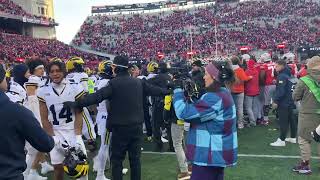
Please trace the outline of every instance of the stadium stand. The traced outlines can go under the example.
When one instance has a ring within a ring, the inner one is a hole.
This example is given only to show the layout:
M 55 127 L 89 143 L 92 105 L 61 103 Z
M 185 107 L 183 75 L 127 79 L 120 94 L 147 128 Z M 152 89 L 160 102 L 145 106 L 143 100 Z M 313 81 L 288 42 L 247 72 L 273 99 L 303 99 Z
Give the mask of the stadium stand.
M 13 2 L 9 0 L 0 0 L 0 12 L 9 14 L 22 17 L 35 18 L 44 20 L 48 20 L 52 22 L 54 22 L 54 20 L 49 18 L 36 16 L 28 13 L 21 7 Z
M 292 48 L 305 44 L 320 44 L 319 20 L 320 8 L 319 3 L 314 1 L 296 0 L 271 0 L 269 1 L 254 1 L 231 3 L 219 3 L 214 5 L 192 8 L 153 13 L 135 13 L 115 15 L 99 14 L 89 16 L 82 25 L 80 30 L 73 40 L 75 46 L 83 47 L 113 54 L 126 54 L 132 57 L 150 59 L 155 58 L 158 52 L 164 53 L 168 57 L 178 56 L 184 58 L 187 56 L 187 52 L 191 50 L 191 35 L 192 37 L 192 48 L 195 53 L 205 57 L 214 55 L 216 47 L 216 42 L 215 37 L 217 36 L 219 54 L 226 54 L 233 53 L 242 45 L 248 45 L 254 49 L 271 50 L 275 48 L 278 43 L 285 42 Z M 216 36 L 215 29 L 215 24 L 217 24 L 218 30 Z
M 54 57 L 58 57 L 62 59 L 67 59 L 73 56 L 80 56 L 87 60 L 94 61 L 98 59 L 95 55 L 88 54 L 80 51 L 57 40 L 39 39 L 33 38 L 26 36 L 15 34 L 4 33 L 0 31 L 0 59 L 8 61 L 13 61 L 17 58 L 26 58 L 34 56 L 38 56 L 43 57 L 49 59 Z
M 33 25 L 29 22 L 25 22 L 22 20 L 23 18 L 36 19 L 41 19 L 40 26 L 42 21 L 48 21 L 54 24 L 54 20 L 49 18 L 36 16 L 28 13 L 21 7 L 12 1 L 8 0 L 0 0 L 0 62 L 4 62 L 9 63 L 16 61 L 17 59 L 21 60 L 25 60 L 29 58 L 40 57 L 48 60 L 51 58 L 58 57 L 62 59 L 68 59 L 73 56 L 79 56 L 83 58 L 89 62 L 87 66 L 94 66 L 98 61 L 98 56 L 88 53 L 81 51 L 59 41 L 54 39 L 42 39 L 34 38 L 29 35 L 22 35 L 22 28 L 24 28 L 23 24 L 29 27 Z M 8 14 L 13 16 L 8 17 Z

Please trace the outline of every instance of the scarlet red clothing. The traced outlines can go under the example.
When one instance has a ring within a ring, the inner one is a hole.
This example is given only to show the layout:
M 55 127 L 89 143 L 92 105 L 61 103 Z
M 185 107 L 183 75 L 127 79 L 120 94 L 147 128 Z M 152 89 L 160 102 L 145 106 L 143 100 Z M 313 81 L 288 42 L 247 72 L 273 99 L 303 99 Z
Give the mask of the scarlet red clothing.
M 296 77 L 297 77 L 298 69 L 296 64 L 295 63 L 291 63 L 287 65 L 290 67 L 291 74 Z
M 275 68 L 275 64 L 272 62 L 268 62 L 263 64 L 263 68 L 260 70 L 264 70 L 265 72 L 265 83 L 266 87 L 268 85 L 274 85 L 275 79 L 274 74 Z
M 252 79 L 246 82 L 245 83 L 245 90 L 244 92 L 246 96 L 254 96 L 259 95 L 259 72 L 257 68 L 255 66 L 256 63 L 252 60 L 249 60 L 248 63 L 248 68 L 245 72 L 248 76 L 252 76 Z
M 244 82 L 250 80 L 250 77 L 246 75 L 245 71 L 240 67 L 237 65 L 233 65 L 233 69 L 235 74 L 236 80 L 236 82 L 232 85 L 231 89 L 232 93 L 243 93 L 244 91 Z
M 303 77 L 307 75 L 307 70 L 306 66 L 302 66 L 304 67 L 301 67 L 300 71 L 298 73 L 298 78 L 299 78 Z

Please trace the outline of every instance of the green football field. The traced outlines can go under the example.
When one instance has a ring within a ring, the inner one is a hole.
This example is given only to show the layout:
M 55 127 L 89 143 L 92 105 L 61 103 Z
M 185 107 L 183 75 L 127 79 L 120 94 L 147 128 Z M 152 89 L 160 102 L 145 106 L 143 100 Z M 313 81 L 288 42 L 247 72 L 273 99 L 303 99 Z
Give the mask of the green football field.
M 225 169 L 225 179 L 228 180 L 307 180 L 320 180 L 320 168 L 319 160 L 315 159 L 312 162 L 312 166 L 313 174 L 307 176 L 303 175 L 299 175 L 291 171 L 291 169 L 299 160 L 299 149 L 297 144 L 289 144 L 288 142 L 286 147 L 272 147 L 268 144 L 275 141 L 278 136 L 279 132 L 276 128 L 277 126 L 275 122 L 266 127 L 260 126 L 253 128 L 248 128 L 238 132 L 239 140 L 239 154 L 238 165 L 232 168 Z M 151 144 L 146 143 L 144 146 L 144 152 L 142 156 L 142 180 L 176 180 L 177 168 L 176 156 L 171 153 L 150 153 Z M 91 172 L 89 176 L 89 180 L 95 180 L 95 174 Z M 125 180 L 130 180 L 130 170 L 124 177 Z M 317 156 L 315 144 L 313 146 L 313 156 Z M 123 166 L 128 167 L 128 162 L 125 162 Z M 110 179 L 109 169 L 106 173 Z M 52 179 L 52 174 L 49 174 L 49 179 Z

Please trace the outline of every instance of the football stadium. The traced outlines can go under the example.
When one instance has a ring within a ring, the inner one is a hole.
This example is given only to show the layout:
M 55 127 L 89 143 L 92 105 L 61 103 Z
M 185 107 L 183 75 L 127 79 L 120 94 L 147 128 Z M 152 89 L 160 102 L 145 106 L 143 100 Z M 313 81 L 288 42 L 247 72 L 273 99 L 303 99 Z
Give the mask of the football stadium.
M 0 180 L 58 180 L 69 179 L 92 180 L 293 180 L 317 180 L 320 173 L 320 0 L 166 0 L 150 2 L 119 1 L 115 3 L 105 2 L 91 6 L 85 1 L 76 2 L 91 9 L 82 23 L 77 26 L 70 42 L 61 35 L 70 31 L 56 31 L 60 27 L 66 27 L 66 21 L 58 22 L 57 15 L 68 16 L 68 13 L 56 7 L 63 5 L 63 0 L 0 0 Z

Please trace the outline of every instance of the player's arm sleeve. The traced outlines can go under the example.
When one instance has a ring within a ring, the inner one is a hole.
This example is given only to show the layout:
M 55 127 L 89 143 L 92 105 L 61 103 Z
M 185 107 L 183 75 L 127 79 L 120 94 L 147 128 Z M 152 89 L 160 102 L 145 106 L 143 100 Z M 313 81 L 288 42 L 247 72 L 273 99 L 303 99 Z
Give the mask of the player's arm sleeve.
M 145 95 L 150 96 L 162 96 L 170 94 L 171 91 L 166 89 L 151 85 L 148 81 L 142 80 L 141 79 L 142 83 L 143 89 Z
M 40 124 L 37 119 L 33 116 L 32 112 L 28 110 L 23 107 L 19 107 L 23 109 L 19 112 L 19 126 L 18 124 L 19 131 L 32 146 L 36 149 L 41 152 L 49 152 L 53 149 L 54 145 L 54 141 L 52 137 L 48 135 L 40 125 Z
M 112 86 L 110 81 L 109 85 L 100 89 L 96 92 L 92 94 L 87 95 L 82 98 L 77 99 L 77 105 L 79 108 L 86 107 L 92 105 L 97 104 L 103 101 L 104 100 L 108 99 L 112 94 Z
M 294 101 L 298 101 L 302 100 L 304 92 L 305 92 L 306 86 L 303 82 L 302 80 L 299 80 L 297 84 L 293 93 L 293 99 Z
M 243 69 L 240 69 L 239 74 L 239 79 L 243 81 L 247 81 L 251 79 L 248 75 L 247 77 L 247 75 Z
M 81 85 L 82 85 L 85 92 L 88 92 L 88 78 L 89 80 L 88 76 L 85 76 L 81 78 L 80 81 Z
M 42 88 L 38 90 L 37 94 L 36 94 L 39 101 L 45 103 L 46 101 L 45 102 L 44 91 L 43 92 Z
M 30 76 L 28 80 L 29 81 L 25 83 L 27 94 L 28 96 L 32 96 L 36 94 L 36 91 L 39 86 L 40 78 L 34 76 Z
M 172 103 L 172 95 L 166 95 L 164 99 L 164 104 L 163 117 L 164 121 L 168 122 L 170 118 L 170 114 Z
M 26 87 L 31 86 L 38 87 L 39 86 L 38 82 L 39 84 L 40 78 L 34 76 L 30 76 L 27 82 L 25 83 Z

